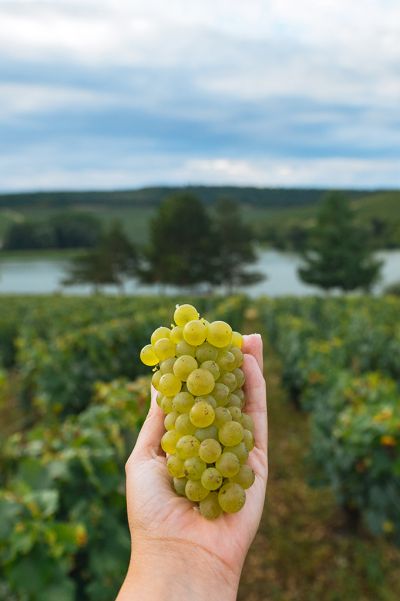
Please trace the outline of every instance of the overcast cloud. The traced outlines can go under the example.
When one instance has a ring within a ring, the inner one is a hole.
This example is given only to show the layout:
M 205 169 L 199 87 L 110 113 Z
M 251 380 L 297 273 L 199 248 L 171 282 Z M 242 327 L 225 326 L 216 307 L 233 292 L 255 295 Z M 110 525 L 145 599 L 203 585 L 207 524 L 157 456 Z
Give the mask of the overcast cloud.
M 396 0 L 204 0 L 195 3 L 182 0 L 36 1 L 0 1 L 0 190 L 15 190 L 67 188 L 116 188 L 167 183 L 198 183 L 287 186 L 400 187 L 400 3 Z

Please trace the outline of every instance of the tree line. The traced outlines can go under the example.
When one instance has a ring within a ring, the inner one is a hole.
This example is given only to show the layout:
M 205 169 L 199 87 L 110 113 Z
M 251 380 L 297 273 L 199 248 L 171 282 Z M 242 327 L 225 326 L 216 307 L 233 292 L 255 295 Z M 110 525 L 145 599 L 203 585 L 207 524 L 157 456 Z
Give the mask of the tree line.
M 129 239 L 118 222 L 114 222 L 101 238 L 94 248 L 81 254 L 72 260 L 64 283 L 70 285 L 86 283 L 97 287 L 111 283 L 122 288 L 126 281 L 133 277 L 146 284 L 172 285 L 189 288 L 203 285 L 209 288 L 221 285 L 227 286 L 229 290 L 261 280 L 263 276 L 249 268 L 256 260 L 255 239 L 251 228 L 243 221 L 239 204 L 230 199 L 219 199 L 212 214 L 195 195 L 188 193 L 179 193 L 171 196 L 163 202 L 150 222 L 148 244 L 140 249 Z
M 132 277 L 144 283 L 192 288 L 201 285 L 211 289 L 222 285 L 231 290 L 260 281 L 265 276 L 251 268 L 257 260 L 256 241 L 252 228 L 243 221 L 239 203 L 231 199 L 220 199 L 211 213 L 195 195 L 187 192 L 172 195 L 163 202 L 150 222 L 149 243 L 143 248 L 137 247 L 125 234 L 120 224 L 115 223 L 104 233 L 95 247 L 72 259 L 65 282 L 67 285 L 80 284 L 90 284 L 97 288 L 103 285 L 112 284 L 123 288 L 124 283 Z M 369 290 L 379 278 L 381 263 L 375 259 L 365 234 L 365 230 L 357 224 L 348 198 L 340 193 L 330 193 L 322 204 L 314 226 L 310 229 L 307 246 L 302 253 L 302 266 L 299 270 L 299 276 L 303 281 L 328 291 L 335 288 L 347 291 L 358 289 Z
M 6 232 L 3 244 L 3 250 L 32 250 L 55 249 L 70 249 L 94 247 L 101 236 L 102 230 L 100 221 L 92 214 L 77 212 L 62 213 L 38 220 L 29 220 L 13 223 Z

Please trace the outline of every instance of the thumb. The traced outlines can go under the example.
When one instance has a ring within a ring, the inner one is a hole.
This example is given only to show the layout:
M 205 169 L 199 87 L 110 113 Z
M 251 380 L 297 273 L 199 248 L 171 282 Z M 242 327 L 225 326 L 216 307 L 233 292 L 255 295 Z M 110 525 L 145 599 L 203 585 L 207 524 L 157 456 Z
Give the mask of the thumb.
M 157 392 L 155 388 L 151 385 L 151 401 L 149 411 L 141 429 L 132 454 L 137 458 L 148 458 L 153 456 L 156 454 L 163 454 L 160 447 L 160 440 L 165 431 L 164 424 L 164 415 L 161 409 L 156 402 Z

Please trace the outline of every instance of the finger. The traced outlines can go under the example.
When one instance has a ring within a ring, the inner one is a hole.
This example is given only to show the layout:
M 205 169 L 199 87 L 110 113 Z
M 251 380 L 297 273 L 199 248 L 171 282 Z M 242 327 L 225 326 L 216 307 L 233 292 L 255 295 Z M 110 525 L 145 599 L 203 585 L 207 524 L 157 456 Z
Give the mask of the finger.
M 244 411 L 253 418 L 254 424 L 254 432 L 255 446 L 266 453 L 267 449 L 267 414 L 266 391 L 266 387 L 264 378 L 257 361 L 253 355 L 245 354 L 244 356 L 243 369 L 246 380 L 244 388 L 246 401 Z
M 164 416 L 161 409 L 156 402 L 157 392 L 153 386 L 151 388 L 151 401 L 149 411 L 138 436 L 133 452 L 136 457 L 150 457 L 155 455 L 153 454 L 161 454 L 160 445 L 161 438 L 164 433 Z
M 263 370 L 263 346 L 262 339 L 260 334 L 252 334 L 243 336 L 242 352 L 253 355 L 257 361 L 257 362 L 262 372 Z

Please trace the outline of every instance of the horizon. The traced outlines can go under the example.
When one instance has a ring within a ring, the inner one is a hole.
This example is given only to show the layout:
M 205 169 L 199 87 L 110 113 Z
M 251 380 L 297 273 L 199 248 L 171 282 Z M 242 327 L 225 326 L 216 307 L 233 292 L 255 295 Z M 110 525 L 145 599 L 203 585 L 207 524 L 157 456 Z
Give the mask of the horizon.
M 6 196 L 24 196 L 37 195 L 60 194 L 91 194 L 124 193 L 163 189 L 169 190 L 199 188 L 227 188 L 249 190 L 257 190 L 262 191 L 267 190 L 298 191 L 316 191 L 327 192 L 334 191 L 347 193 L 357 192 L 369 194 L 379 193 L 396 192 L 400 192 L 400 187 L 357 187 L 347 188 L 343 187 L 315 186 L 267 186 L 224 184 L 200 184 L 202 183 L 186 184 L 158 184 L 125 188 L 85 188 L 43 189 L 21 190 L 6 192 L 0 190 L 0 198 Z

